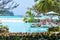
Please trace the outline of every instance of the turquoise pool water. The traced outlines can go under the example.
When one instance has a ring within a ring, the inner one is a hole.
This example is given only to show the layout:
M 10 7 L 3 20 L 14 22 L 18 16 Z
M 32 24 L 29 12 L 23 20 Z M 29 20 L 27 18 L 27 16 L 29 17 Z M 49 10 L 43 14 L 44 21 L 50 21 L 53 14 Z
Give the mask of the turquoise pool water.
M 27 23 L 15 22 L 3 22 L 2 24 L 6 26 L 8 26 L 9 30 L 9 31 L 14 32 L 45 32 L 49 29 L 47 28 L 33 28 L 29 27 L 33 24 L 31 23 Z M 20 19 L 24 17 L 20 16 L 0 16 L 0 18 L 19 18 Z

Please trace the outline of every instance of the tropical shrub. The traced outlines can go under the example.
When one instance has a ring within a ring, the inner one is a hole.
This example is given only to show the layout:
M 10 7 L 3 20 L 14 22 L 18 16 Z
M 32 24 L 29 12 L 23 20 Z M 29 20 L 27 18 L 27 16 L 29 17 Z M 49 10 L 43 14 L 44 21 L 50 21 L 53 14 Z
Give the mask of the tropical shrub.
M 56 26 L 58 27 L 53 27 L 48 29 L 49 33 L 51 30 L 52 32 L 59 31 L 60 31 L 60 26 Z

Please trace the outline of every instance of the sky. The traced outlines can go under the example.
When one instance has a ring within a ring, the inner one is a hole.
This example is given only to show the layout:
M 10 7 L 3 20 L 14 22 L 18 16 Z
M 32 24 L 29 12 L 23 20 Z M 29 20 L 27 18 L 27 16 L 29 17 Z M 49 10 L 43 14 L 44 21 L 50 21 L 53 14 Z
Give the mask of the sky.
M 35 4 L 34 0 L 13 0 L 14 2 L 20 4 L 17 8 L 13 9 L 14 16 L 15 15 L 25 15 L 25 12 L 29 9 L 26 9 L 31 7 Z

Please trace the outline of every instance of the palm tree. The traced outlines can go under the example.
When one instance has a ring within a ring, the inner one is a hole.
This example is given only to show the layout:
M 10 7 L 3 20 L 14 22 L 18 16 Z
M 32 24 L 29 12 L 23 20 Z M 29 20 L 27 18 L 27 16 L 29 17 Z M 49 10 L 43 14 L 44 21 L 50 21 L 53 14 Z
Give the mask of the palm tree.
M 54 1 L 60 2 L 60 0 L 56 0 Z M 40 0 L 34 0 L 36 2 Z
M 55 0 L 41 0 L 35 4 L 32 9 L 36 12 L 38 13 L 36 14 L 44 13 L 52 11 L 59 13 L 60 13 L 60 3 Z
M 27 19 L 27 22 L 33 22 L 34 20 L 34 16 L 31 11 L 31 9 L 25 13 L 27 14 L 29 18 L 25 17 L 24 18 L 23 20 L 26 21 Z

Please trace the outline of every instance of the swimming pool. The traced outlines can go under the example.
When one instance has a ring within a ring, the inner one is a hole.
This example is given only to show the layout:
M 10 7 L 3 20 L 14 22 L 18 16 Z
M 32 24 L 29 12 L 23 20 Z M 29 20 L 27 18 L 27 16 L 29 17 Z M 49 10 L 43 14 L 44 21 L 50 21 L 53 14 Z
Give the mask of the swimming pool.
M 23 19 L 23 17 L 22 16 L 0 16 L 0 19 L 2 21 L 2 20 L 5 20 L 5 21 L 2 22 L 3 25 L 8 26 L 10 32 L 45 32 L 48 31 L 48 28 L 32 28 L 30 26 L 32 25 L 32 23 L 24 23 L 23 21 L 21 22 L 21 19 Z M 6 21 L 6 20 L 11 20 L 11 21 Z M 13 19 L 15 19 L 13 20 Z M 18 20 L 20 20 L 18 21 Z M 13 20 L 13 21 L 12 20 Z M 15 20 L 15 21 L 14 20 Z M 16 20 L 17 20 L 17 21 Z M 14 22 L 13 22 L 14 21 Z

